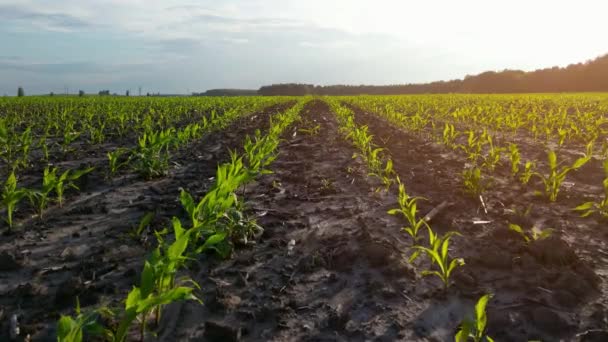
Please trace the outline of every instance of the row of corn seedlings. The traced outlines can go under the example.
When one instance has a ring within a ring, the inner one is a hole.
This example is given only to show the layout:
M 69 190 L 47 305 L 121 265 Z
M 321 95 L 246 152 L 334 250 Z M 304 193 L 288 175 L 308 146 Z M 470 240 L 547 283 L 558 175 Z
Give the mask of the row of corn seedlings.
M 602 160 L 605 177 L 602 183 L 603 193 L 596 195 L 596 199 L 581 204 L 572 209 L 584 217 L 595 215 L 604 218 L 608 217 L 608 141 L 603 141 L 600 149 L 594 149 L 598 134 L 605 134 L 606 121 L 602 116 L 598 117 L 599 113 L 597 109 L 589 108 L 589 112 L 582 113 L 578 107 L 575 114 L 565 115 L 562 108 L 559 116 L 547 114 L 551 121 L 577 120 L 576 115 L 586 118 L 577 124 L 570 123 L 569 127 L 577 132 L 593 132 L 589 134 L 564 133 L 566 129 L 560 128 L 555 130 L 554 138 L 549 131 L 545 138 L 546 142 L 559 138 L 556 149 L 547 144 L 547 157 L 542 169 L 537 161 L 529 160 L 523 163 L 519 147 L 516 143 L 509 143 L 499 147 L 486 127 L 481 128 L 481 132 L 477 133 L 472 128 L 460 133 L 452 123 L 445 122 L 441 134 L 435 140 L 451 149 L 464 154 L 467 160 L 462 176 L 464 192 L 478 199 L 485 209 L 483 194 L 491 185 L 491 177 L 497 165 L 505 164 L 509 167 L 512 180 L 525 186 L 533 179 L 538 179 L 542 187 L 535 192 L 540 196 L 544 196 L 549 202 L 556 202 L 559 194 L 569 174 L 581 168 L 594 159 Z M 414 115 L 406 115 L 393 109 L 391 102 L 383 108 L 376 106 L 376 113 L 382 116 L 390 122 L 409 131 L 420 133 L 424 127 L 411 124 L 412 118 L 420 115 L 420 107 Z M 585 143 L 583 154 L 569 163 L 559 160 L 560 150 L 566 140 L 570 141 L 574 135 L 579 143 Z M 550 227 L 542 230 L 536 227 L 525 229 L 517 225 L 510 224 L 508 228 L 522 235 L 525 242 L 549 237 L 553 231 Z M 467 111 L 459 107 L 452 111 L 457 118 L 465 119 Z M 486 124 L 490 127 L 489 123 L 477 119 L 473 113 L 471 120 L 479 126 Z M 360 97 L 349 101 L 360 105 L 362 101 Z M 427 115 L 427 121 L 434 125 L 433 118 Z M 514 114 L 507 112 L 506 116 L 514 120 Z
M 8 226 L 9 233 L 13 228 L 13 214 L 18 204 L 25 198 L 29 199 L 30 204 L 37 214 L 38 218 L 42 220 L 44 212 L 52 199 L 58 204 L 60 208 L 63 207 L 64 194 L 67 189 L 72 188 L 78 190 L 77 181 L 83 176 L 93 171 L 93 167 L 77 170 L 67 170 L 61 173 L 59 172 L 57 167 L 50 168 L 47 166 L 43 172 L 42 183 L 40 188 L 31 188 L 19 187 L 14 172 L 11 172 L 2 189 L 1 198 L 1 204 L 6 210 L 6 216 L 5 220 Z
M 189 124 L 200 123 L 204 126 L 209 120 L 216 121 L 221 117 L 229 118 L 237 114 L 252 113 L 263 108 L 290 100 L 290 98 L 268 97 L 200 98 L 135 98 L 89 97 L 82 98 L 66 97 L 30 97 L 26 98 L 0 98 L 0 163 L 7 174 L 14 171 L 27 169 L 32 162 L 43 161 L 48 163 L 63 159 L 75 150 L 76 146 L 98 145 L 108 141 L 124 141 L 131 142 L 132 137 L 140 137 L 147 133 L 163 131 L 169 129 L 177 130 Z M 35 160 L 31 157 L 35 151 Z
M 184 266 L 187 260 L 207 251 L 213 251 L 226 258 L 237 242 L 247 241 L 261 229 L 254 221 L 243 218 L 241 202 L 237 196 L 237 190 L 258 176 L 271 172 L 268 168 L 276 157 L 277 149 L 282 133 L 299 118 L 300 112 L 309 99 L 300 100 L 293 108 L 273 117 L 267 134 L 263 135 L 258 131 L 253 138 L 247 136 L 244 143 L 244 152 L 240 155 L 231 151 L 231 161 L 218 166 L 213 186 L 198 203 L 185 189 L 180 194 L 180 200 L 189 217 L 190 223 L 186 229 L 179 218 L 174 217 L 172 223 L 175 240 L 171 243 L 166 242 L 166 231 L 157 232 L 158 246 L 147 259 L 142 270 L 140 284 L 129 292 L 122 309 L 101 308 L 88 313 L 82 313 L 77 305 L 76 316 L 63 316 L 59 319 L 57 333 L 58 341 L 67 342 L 78 342 L 83 340 L 85 334 L 100 336 L 109 341 L 121 342 L 126 340 L 135 322 L 139 324 L 140 340 L 144 339 L 149 318 L 153 316 L 158 324 L 161 318 L 163 306 L 173 302 L 187 300 L 202 302 L 193 292 L 200 286 L 190 278 L 177 278 L 178 270 Z M 103 327 L 99 322 L 99 315 L 117 321 L 116 328 Z
M 108 159 L 108 178 L 114 177 L 120 169 L 129 166 L 144 178 L 149 179 L 165 175 L 169 168 L 170 151 L 202 137 L 205 134 L 225 128 L 238 119 L 251 114 L 260 108 L 261 104 L 267 105 L 269 103 L 261 100 L 258 105 L 247 108 L 241 106 L 233 107 L 227 107 L 222 114 L 217 114 L 215 108 L 208 117 L 204 116 L 200 122 L 191 123 L 180 129 L 172 127 L 161 130 L 145 131 L 138 139 L 137 146 L 131 149 L 121 147 L 107 153 Z M 59 175 L 57 168 L 45 168 L 40 189 L 18 188 L 15 171 L 18 165 L 27 166 L 32 139 L 31 127 L 20 133 L 9 133 L 5 120 L 0 118 L 0 146 L 4 146 L 3 152 L 6 157 L 7 165 L 13 163 L 9 174 L 5 182 L 2 194 L 2 204 L 6 210 L 6 221 L 9 231 L 13 228 L 13 214 L 19 204 L 24 198 L 28 198 L 30 203 L 40 218 L 48 205 L 51 193 L 55 193 L 59 207 L 63 207 L 63 193 L 66 188 L 77 188 L 75 181 L 85 174 L 91 172 L 93 168 L 88 168 L 81 170 L 68 170 Z M 10 140 L 16 138 L 16 142 Z
M 553 148 L 547 147 L 547 158 L 546 169 L 541 169 L 537 162 L 529 160 L 522 164 L 521 153 L 517 144 L 511 143 L 500 146 L 496 140 L 505 140 L 504 135 L 496 139 L 497 133 L 491 134 L 488 127 L 495 127 L 480 119 L 475 119 L 474 115 L 482 115 L 475 111 L 465 111 L 466 104 L 451 110 L 450 114 L 436 114 L 441 111 L 436 107 L 431 110 L 418 103 L 416 108 L 407 107 L 415 114 L 400 112 L 395 109 L 395 104 L 391 102 L 383 106 L 379 105 L 394 100 L 399 103 L 394 97 L 358 97 L 356 98 L 347 98 L 347 101 L 363 108 L 371 109 L 374 114 L 381 116 L 391 123 L 410 132 L 419 133 L 423 132 L 426 127 L 416 122 L 423 122 L 432 126 L 432 130 L 440 134 L 433 134 L 436 141 L 461 154 L 467 159 L 462 175 L 463 188 L 466 193 L 480 199 L 480 204 L 484 203 L 482 195 L 491 185 L 491 177 L 498 165 L 510 163 L 512 178 L 526 186 L 533 177 L 539 178 L 544 187 L 536 193 L 543 194 L 551 202 L 557 201 L 558 194 L 566 179 L 567 174 L 582 167 L 591 160 L 594 153 L 594 143 L 600 131 L 596 130 L 593 136 L 587 137 L 585 151 L 582 156 L 570 164 L 558 163 L 558 151 Z M 462 132 L 455 128 L 454 124 L 444 120 L 442 130 L 435 129 L 435 124 L 438 118 L 442 119 L 447 116 L 454 120 L 454 116 L 462 119 L 467 115 L 474 117 L 469 119 L 474 124 Z M 603 147 L 600 157 L 605 158 L 606 154 Z M 594 121 L 601 128 L 603 124 Z M 583 141 L 583 137 L 579 137 L 577 141 Z
M 421 198 L 409 195 L 406 191 L 405 186 L 390 167 L 390 173 L 378 175 L 377 170 L 387 170 L 377 165 L 393 165 L 389 156 L 369 153 L 379 148 L 373 144 L 373 137 L 367 133 L 366 127 L 358 127 L 354 120 L 354 113 L 334 99 L 326 98 L 331 108 L 338 118 L 341 134 L 354 145 L 370 168 L 370 175 L 380 178 L 388 191 L 391 184 L 396 183 L 398 187 L 398 200 L 399 208 L 389 210 L 387 214 L 403 216 L 407 224 L 401 229 L 412 238 L 412 248 L 414 252 L 409 258 L 410 263 L 422 254 L 426 255 L 430 263 L 429 269 L 421 271 L 423 276 L 437 276 L 441 281 L 446 292 L 451 283 L 450 278 L 453 271 L 459 266 L 463 266 L 465 261 L 461 258 L 454 258 L 449 255 L 449 243 L 451 238 L 456 235 L 461 235 L 456 232 L 449 232 L 442 236 L 434 232 L 426 220 L 418 216 L 417 203 Z M 485 295 L 480 298 L 475 308 L 475 318 L 463 320 L 455 337 L 455 342 L 466 342 L 471 338 L 475 341 L 494 341 L 486 333 L 486 319 L 485 307 L 491 295 Z M 423 227 L 428 231 L 428 244 L 424 244 L 419 234 Z M 387 182 L 384 177 L 392 179 Z M 377 160 L 368 161 L 372 158 L 377 158 Z M 356 138 L 361 135 L 365 138 Z

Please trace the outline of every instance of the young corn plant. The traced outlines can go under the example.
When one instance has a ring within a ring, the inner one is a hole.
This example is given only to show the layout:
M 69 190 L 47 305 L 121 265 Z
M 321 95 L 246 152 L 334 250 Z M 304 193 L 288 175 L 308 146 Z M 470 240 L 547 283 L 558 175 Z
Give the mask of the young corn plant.
M 479 196 L 485 191 L 486 185 L 482 177 L 481 168 L 476 166 L 474 167 L 470 167 L 465 169 L 462 174 L 465 192 L 475 197 Z
M 517 145 L 512 143 L 510 144 L 509 145 L 509 154 L 511 165 L 511 176 L 516 177 L 519 172 L 520 168 L 521 160 L 521 156 Z
M 131 154 L 125 160 L 123 157 L 129 150 L 125 148 L 118 148 L 113 151 L 107 153 L 109 164 L 109 178 L 114 177 L 119 170 L 120 169 L 128 164 L 131 160 Z
M 500 164 L 501 159 L 501 155 L 505 150 L 505 148 L 497 147 L 494 144 L 491 135 L 487 134 L 486 140 L 489 145 L 489 148 L 487 156 L 484 156 L 484 160 L 482 166 L 491 172 L 493 172 L 498 164 Z
M 93 171 L 95 167 L 90 167 L 88 168 L 74 171 L 70 170 L 67 170 L 54 180 L 55 185 L 54 189 L 57 196 L 57 200 L 60 208 L 64 207 L 63 206 L 64 193 L 66 189 L 70 187 L 75 189 L 80 190 L 75 182 L 83 176 Z M 56 167 L 51 174 L 56 174 Z
M 154 218 L 156 213 L 152 212 L 147 212 L 142 218 L 137 226 L 132 229 L 129 233 L 130 237 L 134 239 L 139 241 L 141 238 L 144 231 L 150 224 Z
M 179 266 L 185 259 L 184 253 L 187 248 L 193 229 L 187 230 L 181 229 L 181 224 L 176 224 L 180 220 L 173 218 L 176 240 L 171 245 L 157 248 L 145 263 L 142 273 L 139 287 L 134 287 L 129 293 L 125 302 L 125 307 L 113 338 L 114 342 L 124 342 L 134 321 L 139 317 L 140 327 L 140 339 L 144 340 L 147 322 L 150 314 L 155 311 L 159 320 L 162 306 L 178 301 L 193 300 L 202 303 L 200 299 L 193 294 L 194 290 L 199 288 L 198 284 L 189 279 L 185 280 L 178 285 L 175 281 L 175 276 Z
M 453 149 L 457 148 L 456 147 L 455 142 L 458 136 L 459 136 L 459 132 L 456 131 L 454 125 L 447 123 L 446 122 L 444 127 L 443 134 L 443 138 L 442 140 L 444 145 Z
M 552 149 L 548 153 L 548 162 L 549 170 L 548 174 L 534 173 L 536 175 L 540 177 L 545 186 L 545 193 L 550 201 L 554 203 L 557 199 L 557 196 L 560 190 L 561 186 L 569 172 L 578 169 L 587 163 L 591 158 L 592 143 L 587 146 L 587 152 L 584 156 L 577 159 L 572 165 L 559 168 L 560 166 L 557 161 L 557 154 Z
M 399 208 L 392 209 L 388 211 L 388 215 L 401 215 L 407 220 L 407 226 L 403 227 L 403 229 L 413 240 L 413 245 L 418 245 L 419 236 L 418 234 L 420 229 L 428 226 L 427 222 L 422 218 L 417 217 L 417 201 L 423 198 L 418 197 L 412 197 L 406 193 L 405 185 L 397 178 L 397 181 L 399 189 L 399 193 L 398 200 Z
M 528 184 L 531 178 L 535 173 L 536 164 L 535 163 L 531 161 L 527 161 L 524 166 L 524 169 L 519 179 L 522 184 L 524 185 Z
M 33 140 L 31 129 L 29 126 L 20 136 L 20 142 L 21 156 L 16 162 L 15 167 L 18 166 L 25 168 L 28 166 L 29 160 L 29 156 L 30 150 Z
M 7 216 L 6 221 L 8 225 L 10 232 L 13 227 L 13 214 L 15 209 L 17 205 L 27 194 L 27 190 L 22 188 L 17 188 L 17 179 L 14 173 L 12 171 L 4 185 L 2 193 L 2 203 L 7 211 Z
M 144 133 L 138 140 L 138 147 L 134 154 L 135 160 L 134 166 L 136 171 L 140 173 L 144 178 L 149 179 L 164 176 L 167 172 L 169 168 L 169 152 L 168 150 L 173 138 L 173 129 L 168 129 L 164 131 L 153 131 L 148 133 Z
M 530 233 L 525 232 L 523 228 L 516 224 L 509 224 L 509 229 L 516 232 L 521 235 L 525 242 L 529 243 L 533 241 L 540 240 L 550 237 L 553 233 L 553 229 L 548 228 L 541 230 L 535 226 L 531 228 Z
M 453 271 L 459 266 L 464 266 L 464 259 L 460 258 L 450 258 L 448 250 L 449 250 L 449 242 L 452 236 L 460 234 L 453 232 L 447 232 L 444 236 L 440 236 L 432 231 L 433 230 L 428 226 L 430 247 L 418 246 L 414 246 L 412 247 L 427 255 L 431 261 L 431 265 L 437 265 L 437 270 L 428 269 L 422 272 L 423 276 L 433 275 L 438 277 L 442 282 L 446 292 L 450 285 L 450 278 Z
M 80 307 L 79 301 L 77 296 L 76 301 L 75 317 L 62 315 L 57 324 L 57 342 L 82 342 L 86 333 L 88 337 L 101 336 L 110 337 L 111 335 L 98 321 L 99 314 L 95 311 L 87 313 L 82 313 Z
M 64 155 L 71 151 L 70 145 L 80 137 L 81 133 L 73 129 L 74 122 L 73 121 L 69 121 L 66 125 L 66 126 L 63 132 L 63 137 L 62 141 L 60 145 L 61 151 Z
M 36 208 L 39 219 L 43 219 L 43 214 L 45 209 L 48 205 L 49 200 L 49 196 L 54 189 L 57 185 L 57 167 L 50 170 L 48 166 L 44 169 L 43 176 L 43 181 L 42 186 L 39 190 L 29 189 L 27 195 L 33 207 Z
M 473 164 L 477 164 L 478 159 L 481 157 L 481 153 L 483 146 L 483 139 L 476 136 L 474 130 L 469 130 L 468 133 L 467 144 L 461 144 L 456 147 L 461 148 L 467 155 L 467 159 Z M 483 134 L 482 137 L 486 137 Z
M 608 218 L 608 158 L 603 163 L 604 170 L 606 175 L 603 181 L 604 196 L 601 200 L 597 201 L 592 201 L 584 203 L 572 209 L 581 213 L 581 217 L 586 217 L 596 213 L 600 214 L 604 218 Z
M 491 299 L 492 295 L 486 294 L 479 299 L 475 306 L 475 316 L 474 320 L 470 319 L 465 319 L 461 324 L 458 331 L 455 336 L 455 342 L 467 342 L 471 340 L 475 342 L 495 342 L 486 332 L 487 319 L 486 308 L 488 301 Z

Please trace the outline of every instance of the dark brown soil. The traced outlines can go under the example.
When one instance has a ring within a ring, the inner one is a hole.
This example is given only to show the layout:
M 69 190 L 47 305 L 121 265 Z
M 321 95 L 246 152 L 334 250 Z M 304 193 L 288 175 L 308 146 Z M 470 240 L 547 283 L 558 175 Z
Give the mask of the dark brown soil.
M 483 195 L 488 211 L 484 212 L 479 200 L 463 193 L 461 175 L 464 165 L 464 158 L 442 146 L 396 128 L 378 117 L 354 108 L 359 124 L 369 125 L 370 133 L 382 138 L 374 140 L 388 150 L 394 162 L 396 171 L 406 185 L 408 193 L 428 199 L 422 206 L 423 213 L 444 201 L 450 202 L 450 207 L 430 223 L 436 231 L 458 231 L 464 236 L 452 239 L 451 255 L 465 258 L 466 264 L 456 275 L 456 289 L 462 298 L 474 299 L 484 293 L 493 293 L 494 297 L 488 306 L 489 334 L 499 341 L 518 341 L 536 339 L 544 341 L 575 340 L 575 335 L 596 329 L 607 329 L 605 280 L 608 263 L 606 248 L 606 229 L 602 222 L 595 218 L 581 218 L 571 209 L 583 202 L 588 195 L 597 191 L 602 179 L 601 162 L 593 160 L 580 170 L 569 175 L 567 180 L 575 182 L 575 186 L 561 191 L 557 203 L 551 203 L 533 192 L 544 189 L 537 179 L 524 187 L 511 178 L 506 161 L 490 177 L 490 187 Z M 535 225 L 541 228 L 552 228 L 556 231 L 550 238 L 526 244 L 520 236 L 507 229 L 509 223 L 516 223 L 527 229 Z M 518 141 L 523 154 L 529 155 L 536 147 Z M 541 169 L 546 167 L 544 151 L 542 156 L 537 156 Z M 449 306 L 449 302 L 439 301 L 435 304 L 439 309 Z M 441 326 L 426 329 L 428 337 Z M 431 308 L 429 317 L 440 315 Z M 568 156 L 567 147 L 561 151 L 561 156 Z M 566 160 L 570 162 L 577 157 L 572 153 Z M 486 224 L 473 224 L 473 221 L 491 221 Z M 530 204 L 529 214 L 523 214 Z
M 555 204 L 532 195 L 538 184 L 521 187 L 509 179 L 508 170 L 500 167 L 492 178 L 493 186 L 483 195 L 489 212 L 485 213 L 478 199 L 469 197 L 461 189 L 464 158 L 438 144 L 397 129 L 376 117 L 355 108 L 357 123 L 368 125 L 377 143 L 387 148 L 395 164 L 395 170 L 406 185 L 408 193 L 428 199 L 419 204 L 422 215 L 444 202 L 451 204 L 430 222 L 437 232 L 457 231 L 463 235 L 452 238 L 450 255 L 464 258 L 467 264 L 455 271 L 453 284 L 445 294 L 437 279 L 420 277 L 420 271 L 431 266 L 423 257 L 411 265 L 404 259 L 411 254 L 411 240 L 400 229 L 405 222 L 386 213 L 396 206 L 396 191 L 375 191 L 381 184 L 368 176 L 366 166 L 352 156 L 356 151 L 339 135 L 337 121 L 325 103 L 315 99 L 304 108 L 303 119 L 286 132 L 271 173 L 246 186 L 247 211 L 265 228 L 263 236 L 254 245 L 238 249 L 229 261 L 201 255 L 183 273 L 200 283 L 204 305 L 188 302 L 168 305 L 156 337 L 148 336 L 151 341 L 451 341 L 463 316 L 471 314 L 476 300 L 484 293 L 495 294 L 488 307 L 489 333 L 496 341 L 604 341 L 608 330 L 605 281 L 608 259 L 605 228 L 600 220 L 579 218 L 571 210 L 590 189 L 597 190 L 597 163 L 591 164 L 572 177 L 577 186 L 563 191 Z M 207 190 L 217 164 L 227 158 L 226 147 L 239 147 L 245 134 L 267 124 L 267 112 L 200 141 L 175 157 L 177 163 L 168 177 L 147 183 L 127 175 L 110 185 L 96 185 L 98 190 L 73 196 L 64 210 L 49 210 L 50 223 L 34 225 L 16 236 L 2 237 L 0 248 L 0 305 L 5 317 L 15 312 L 21 314 L 22 330 L 42 340 L 53 340 L 53 325 L 60 313 L 69 313 L 77 294 L 84 305 L 117 304 L 137 278 L 149 244 L 129 238 L 128 232 L 148 210 L 158 212 L 152 228 L 161 228 L 172 215 L 183 216 L 177 196 L 181 186 L 199 197 Z M 552 238 L 527 244 L 507 227 L 510 222 L 556 229 Z M 308 129 L 320 125 L 319 134 L 310 134 Z M 534 206 L 528 215 L 521 214 L 531 202 Z M 0 338 L 6 340 L 6 322 Z M 492 221 L 486 224 L 473 224 L 478 220 Z
M 21 336 L 32 335 L 35 340 L 55 340 L 54 329 L 60 313 L 73 314 L 77 295 L 83 308 L 96 307 L 103 304 L 118 305 L 138 279 L 147 251 L 156 244 L 153 231 L 168 225 L 172 216 L 184 216 L 178 196 L 181 188 L 188 190 L 195 198 L 200 197 L 211 184 L 218 164 L 229 160 L 229 151 L 240 147 L 245 136 L 258 129 L 267 130 L 271 114 L 287 109 L 292 103 L 272 107 L 239 120 L 226 130 L 207 135 L 183 149 L 172 153 L 172 166 L 167 177 L 147 181 L 126 172 L 111 181 L 104 179 L 107 162 L 105 155 L 86 151 L 73 156 L 83 158 L 90 153 L 95 155 L 87 160 L 88 164 L 96 166 L 96 171 L 91 174 L 81 192 L 73 192 L 68 195 L 63 208 L 53 207 L 47 208 L 43 221 L 37 218 L 21 219 L 22 227 L 14 234 L 0 236 L 0 312 L 3 312 L 0 340 L 8 339 L 8 317 L 16 313 L 20 319 Z M 155 217 L 143 236 L 136 238 L 129 235 L 147 212 L 155 212 Z

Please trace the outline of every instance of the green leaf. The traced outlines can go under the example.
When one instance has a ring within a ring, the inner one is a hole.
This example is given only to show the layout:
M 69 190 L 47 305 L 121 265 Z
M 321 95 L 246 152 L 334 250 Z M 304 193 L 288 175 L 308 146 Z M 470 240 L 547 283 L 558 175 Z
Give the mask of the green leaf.
M 149 261 L 145 261 L 143 270 L 141 275 L 140 290 L 141 296 L 145 298 L 146 297 L 151 294 L 154 288 L 155 284 L 155 277 L 153 268 Z
M 218 244 L 225 240 L 227 236 L 227 233 L 217 233 L 213 235 L 212 235 L 206 239 L 203 245 L 200 249 L 200 252 L 202 252 L 210 248 L 210 247 Z
M 581 167 L 586 164 L 589 160 L 589 158 L 587 157 L 582 157 L 578 159 L 574 163 L 571 168 L 573 169 L 577 169 Z
M 82 332 L 78 333 L 77 329 L 79 329 L 78 324 L 71 317 L 67 316 L 62 316 L 58 322 L 57 327 L 57 338 L 58 342 L 77 342 L 82 341 Z
M 140 313 L 149 311 L 155 307 L 161 305 L 165 305 L 174 302 L 185 300 L 195 300 L 199 301 L 198 298 L 192 295 L 193 288 L 189 287 L 176 287 L 157 296 L 152 296 L 143 300 L 138 303 L 137 308 L 137 313 Z
M 443 279 L 443 275 L 441 274 L 437 271 L 435 271 L 423 270 L 421 273 L 422 276 L 427 276 L 434 275 L 440 278 L 441 279 Z
M 387 213 L 390 215 L 396 215 L 402 211 L 399 209 L 390 209 L 392 210 L 388 210 Z
M 472 324 L 470 320 L 467 319 L 462 322 L 460 326 L 458 331 L 454 337 L 455 338 L 455 342 L 468 342 L 469 337 L 471 333 L 472 328 Z
M 476 328 L 479 336 L 481 336 L 485 330 L 487 322 L 486 307 L 489 300 L 492 296 L 491 294 L 486 294 L 480 298 L 475 306 L 476 322 Z
M 573 210 L 578 211 L 583 211 L 588 210 L 594 207 L 595 203 L 596 202 L 587 202 L 580 205 L 573 209 Z
M 177 240 L 181 238 L 185 231 L 182 226 L 180 219 L 176 217 L 173 217 L 172 220 L 172 224 L 174 231 L 175 239 Z
M 416 259 L 418 258 L 421 252 L 419 251 L 421 250 L 415 250 L 413 254 L 412 252 L 412 255 L 408 258 L 408 262 L 411 263 Z
M 128 311 L 128 309 L 136 307 L 138 303 L 141 299 L 141 293 L 139 288 L 135 287 L 134 287 L 129 293 L 125 302 L 125 307 Z
M 548 153 L 548 160 L 551 171 L 557 168 L 557 158 L 556 153 L 552 150 L 551 149 Z

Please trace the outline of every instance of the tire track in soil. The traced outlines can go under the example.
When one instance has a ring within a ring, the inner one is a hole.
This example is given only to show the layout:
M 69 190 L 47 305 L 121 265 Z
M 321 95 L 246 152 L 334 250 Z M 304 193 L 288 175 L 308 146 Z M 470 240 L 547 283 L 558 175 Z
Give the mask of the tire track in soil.
M 172 166 L 167 177 L 146 181 L 128 175 L 110 183 L 106 182 L 99 173 L 90 177 L 79 195 L 69 197 L 63 209 L 53 207 L 48 209 L 43 222 L 32 222 L 16 235 L 2 237 L 0 244 L 0 307 L 6 317 L 16 312 L 20 317 L 22 335 L 30 334 L 36 341 L 55 341 L 54 330 L 60 313 L 72 313 L 77 295 L 83 308 L 101 303 L 118 305 L 139 277 L 138 273 L 142 266 L 148 249 L 155 244 L 152 231 L 169 225 L 172 216 L 184 216 L 179 201 L 179 187 L 186 189 L 196 198 L 201 196 L 211 184 L 218 164 L 229 160 L 229 150 L 241 147 L 244 137 L 257 129 L 268 130 L 270 116 L 295 104 L 291 102 L 278 106 L 273 106 L 238 120 L 225 130 L 212 133 L 182 149 L 173 152 L 171 158 Z M 145 241 L 142 245 L 127 235 L 146 212 L 156 212 L 151 229 L 144 233 Z M 0 326 L 0 340 L 8 339 L 7 319 Z M 102 170 L 105 160 L 99 160 L 97 167 Z
M 558 231 L 552 237 L 526 245 L 521 237 L 506 228 L 511 217 L 504 215 L 498 206 L 492 206 L 489 216 L 481 218 L 494 221 L 488 225 L 476 226 L 472 224 L 472 218 L 480 218 L 479 206 L 460 193 L 460 174 L 464 163 L 451 158 L 435 144 L 423 140 L 392 125 L 383 119 L 365 112 L 353 106 L 348 106 L 355 112 L 357 124 L 367 125 L 375 141 L 390 152 L 396 171 L 412 194 L 429 199 L 421 213 L 445 200 L 455 203 L 430 224 L 441 232 L 453 230 L 463 233 L 465 237 L 451 239 L 451 255 L 464 258 L 467 264 L 455 273 L 455 286 L 462 297 L 470 299 L 472 304 L 482 293 L 491 292 L 495 294 L 488 308 L 490 335 L 500 341 L 517 341 L 537 338 L 543 341 L 574 340 L 574 334 L 593 329 L 606 329 L 608 313 L 606 309 L 606 286 L 600 282 L 606 275 L 606 263 L 604 259 L 594 261 L 582 256 L 599 246 L 581 230 L 566 233 L 578 236 L 578 243 L 571 243 L 572 239 Z M 489 190 L 487 201 L 500 197 L 500 191 Z M 550 211 L 543 208 L 539 214 L 550 216 Z M 529 227 L 532 223 L 526 221 L 524 227 Z M 608 333 L 602 333 L 600 340 L 606 337 Z M 448 307 L 450 303 L 437 303 Z M 579 218 L 568 218 L 576 222 Z
M 395 197 L 373 191 L 378 184 L 370 184 L 365 165 L 352 158 L 354 149 L 341 138 L 334 115 L 323 101 L 315 100 L 303 109 L 303 120 L 296 128 L 311 128 L 318 124 L 321 128 L 318 135 L 305 135 L 292 128 L 279 148 L 279 156 L 272 166 L 274 174 L 261 177 L 258 182 L 248 187 L 246 201 L 266 231 L 256 245 L 238 250 L 231 260 L 218 262 L 211 260 L 201 262 L 201 270 L 194 278 L 202 285 L 204 306 L 193 303 L 175 304 L 171 309 L 174 320 L 165 324 L 160 341 L 236 341 L 240 335 L 244 341 L 269 341 L 334 340 L 347 341 L 416 339 L 411 323 L 424 307 L 425 299 L 412 303 L 407 298 L 424 296 L 428 289 L 416 288 L 415 275 L 399 255 L 406 245 L 401 239 L 398 222 L 385 212 L 394 205 Z M 290 241 L 295 241 L 293 252 L 289 252 Z

